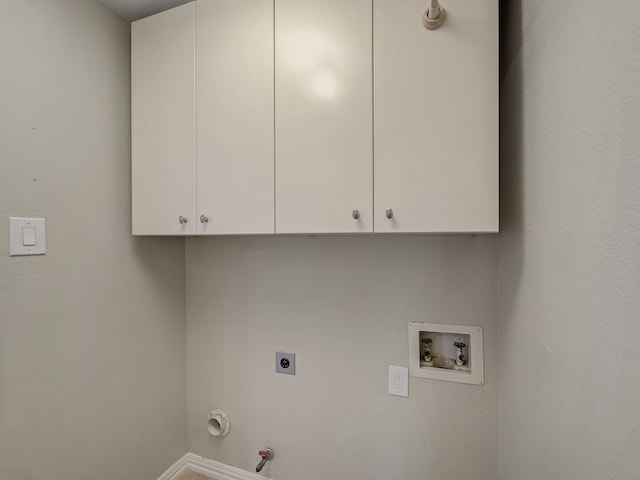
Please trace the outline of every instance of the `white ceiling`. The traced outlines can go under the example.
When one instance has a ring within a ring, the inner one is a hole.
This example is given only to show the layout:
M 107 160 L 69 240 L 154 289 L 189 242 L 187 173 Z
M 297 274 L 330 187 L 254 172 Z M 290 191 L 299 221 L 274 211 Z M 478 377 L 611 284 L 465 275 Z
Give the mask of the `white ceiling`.
M 176 6 L 187 3 L 192 0 L 97 0 L 109 9 L 122 18 L 128 21 L 133 21 Z

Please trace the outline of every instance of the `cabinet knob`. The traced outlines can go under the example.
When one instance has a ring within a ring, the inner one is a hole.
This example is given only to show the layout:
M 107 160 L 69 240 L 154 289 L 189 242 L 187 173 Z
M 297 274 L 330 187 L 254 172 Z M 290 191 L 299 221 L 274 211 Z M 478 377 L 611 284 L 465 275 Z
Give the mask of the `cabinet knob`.
M 353 219 L 358 220 L 360 218 L 360 214 L 358 209 L 354 209 L 352 212 L 352 215 Z
M 188 222 L 188 218 L 186 216 L 182 215 L 180 215 L 179 218 L 179 223 L 182 225 L 186 224 Z
M 386 218 L 391 219 L 393 216 L 393 210 L 391 208 L 387 208 L 385 211 Z
M 208 223 L 209 220 L 207 216 L 203 214 L 200 217 L 200 223 L 204 224 Z

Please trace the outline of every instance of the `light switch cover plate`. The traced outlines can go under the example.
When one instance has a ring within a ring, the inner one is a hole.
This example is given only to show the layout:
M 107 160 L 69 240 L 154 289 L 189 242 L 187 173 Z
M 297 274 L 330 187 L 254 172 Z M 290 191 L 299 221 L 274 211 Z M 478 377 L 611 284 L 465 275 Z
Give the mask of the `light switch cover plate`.
M 42 255 L 46 254 L 46 243 L 45 218 L 33 218 L 9 217 L 9 224 L 10 246 L 10 256 L 38 255 Z

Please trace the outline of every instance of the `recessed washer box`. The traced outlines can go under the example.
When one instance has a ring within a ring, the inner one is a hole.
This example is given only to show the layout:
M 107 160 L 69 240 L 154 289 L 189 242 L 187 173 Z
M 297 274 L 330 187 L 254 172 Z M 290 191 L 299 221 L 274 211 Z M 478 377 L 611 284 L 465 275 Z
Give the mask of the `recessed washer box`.
M 426 323 L 411 323 L 408 328 L 409 336 L 409 372 L 411 376 L 416 377 L 479 385 L 484 385 L 483 332 L 482 327 L 474 326 L 450 325 Z

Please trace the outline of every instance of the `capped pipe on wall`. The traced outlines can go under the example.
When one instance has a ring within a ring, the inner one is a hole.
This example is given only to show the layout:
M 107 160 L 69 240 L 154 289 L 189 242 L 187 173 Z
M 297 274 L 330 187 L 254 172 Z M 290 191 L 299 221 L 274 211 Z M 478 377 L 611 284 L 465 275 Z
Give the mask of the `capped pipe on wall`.
M 445 22 L 446 18 L 446 10 L 439 4 L 439 0 L 430 0 L 429 6 L 423 15 L 423 26 L 429 30 L 434 30 L 439 28 Z

